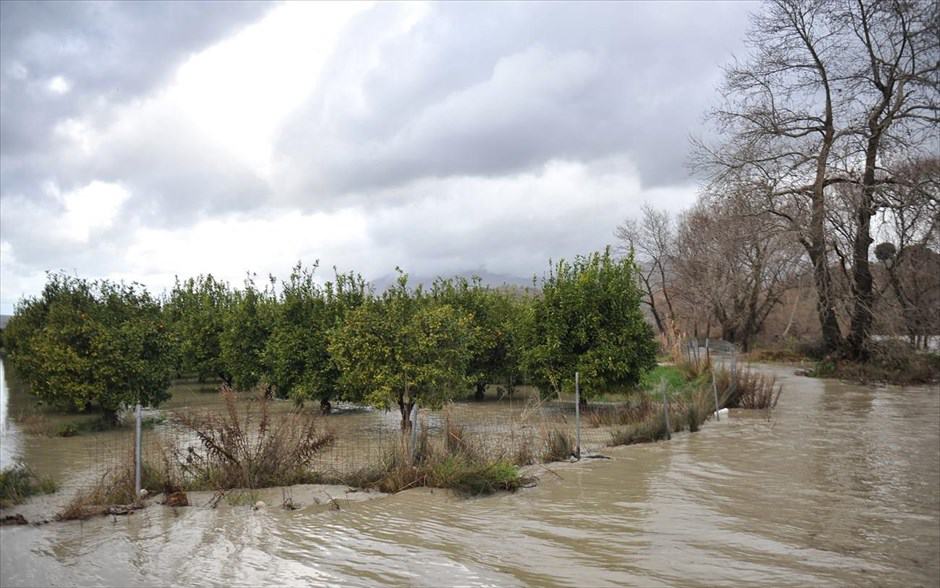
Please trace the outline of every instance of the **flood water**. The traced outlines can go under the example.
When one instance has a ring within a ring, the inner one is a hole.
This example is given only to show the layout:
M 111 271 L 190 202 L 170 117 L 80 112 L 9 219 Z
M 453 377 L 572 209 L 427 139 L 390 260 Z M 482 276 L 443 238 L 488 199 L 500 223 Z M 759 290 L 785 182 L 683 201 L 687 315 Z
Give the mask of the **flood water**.
M 790 367 L 761 368 L 777 373 L 785 388 L 772 418 L 733 410 L 730 419 L 707 423 L 699 433 L 678 435 L 672 441 L 604 450 L 611 459 L 549 465 L 535 488 L 477 499 L 462 499 L 441 491 L 414 490 L 365 502 L 344 503 L 341 510 L 231 507 L 170 509 L 154 505 L 132 516 L 0 529 L 0 582 L 3 586 L 126 585 L 323 585 L 480 586 L 555 585 L 588 586 L 704 586 L 761 584 L 779 586 L 936 586 L 940 580 L 940 391 L 934 388 L 857 386 L 796 376 Z M 48 450 L 68 457 L 67 443 L 81 438 L 36 440 L 18 431 L 9 406 L 4 411 L 3 460 Z

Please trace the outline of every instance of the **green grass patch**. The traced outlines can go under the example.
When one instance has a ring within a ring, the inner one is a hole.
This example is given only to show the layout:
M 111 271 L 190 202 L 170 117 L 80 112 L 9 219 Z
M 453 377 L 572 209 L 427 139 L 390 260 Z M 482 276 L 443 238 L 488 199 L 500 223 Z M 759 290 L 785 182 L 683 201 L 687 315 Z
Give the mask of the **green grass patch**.
M 36 495 L 54 493 L 59 487 L 53 479 L 38 477 L 26 464 L 18 463 L 0 471 L 0 508 L 4 508 L 21 503 L 31 496 Z
M 684 388 L 688 381 L 682 371 L 674 365 L 658 365 L 648 372 L 641 378 L 640 385 L 640 389 L 647 391 L 655 390 L 659 385 L 661 381 L 665 380 L 668 388 L 672 390 L 679 390 Z

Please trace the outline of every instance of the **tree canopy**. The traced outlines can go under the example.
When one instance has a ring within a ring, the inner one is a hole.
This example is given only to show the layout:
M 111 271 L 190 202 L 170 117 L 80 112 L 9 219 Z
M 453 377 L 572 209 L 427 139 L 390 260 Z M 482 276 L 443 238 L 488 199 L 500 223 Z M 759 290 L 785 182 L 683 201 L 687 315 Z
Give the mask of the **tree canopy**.
M 112 420 L 121 407 L 138 402 L 154 406 L 166 399 L 175 359 L 172 343 L 158 302 L 139 286 L 105 281 L 91 282 L 61 274 L 51 274 L 40 297 L 26 299 L 19 303 L 4 335 L 13 365 L 35 395 L 48 404 L 78 410 L 101 408 Z
M 641 295 L 637 283 L 637 273 L 632 255 L 618 260 L 613 258 L 609 250 L 576 258 L 573 262 L 559 261 L 552 269 L 542 285 L 542 295 L 534 300 L 531 342 L 527 355 L 530 376 L 543 392 L 558 392 L 574 390 L 574 372 L 580 372 L 583 392 L 587 399 L 601 392 L 624 390 L 637 385 L 645 372 L 655 367 L 657 346 L 650 325 L 646 322 L 640 309 Z
M 401 414 L 403 430 L 411 427 L 410 412 L 415 405 L 438 407 L 455 397 L 467 384 L 467 372 L 472 353 L 470 346 L 472 317 L 448 304 L 436 304 L 419 288 L 413 291 L 408 289 L 406 276 L 402 275 L 396 285 L 385 292 L 380 298 L 371 300 L 350 312 L 341 326 L 334 330 L 329 350 L 340 370 L 340 384 L 348 398 L 386 409 L 397 406 Z

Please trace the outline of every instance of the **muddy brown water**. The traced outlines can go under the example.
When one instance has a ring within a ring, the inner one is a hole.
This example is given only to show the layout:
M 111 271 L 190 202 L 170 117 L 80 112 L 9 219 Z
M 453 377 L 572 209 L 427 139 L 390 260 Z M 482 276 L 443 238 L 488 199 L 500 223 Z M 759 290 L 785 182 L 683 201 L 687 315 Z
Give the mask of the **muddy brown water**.
M 243 507 L 170 509 L 155 505 L 131 516 L 0 529 L 0 582 L 3 586 L 126 585 L 324 585 L 483 586 L 558 585 L 583 586 L 712 586 L 723 585 L 936 586 L 940 581 L 940 392 L 934 387 L 859 386 L 795 376 L 793 367 L 761 367 L 778 375 L 785 389 L 772 418 L 733 410 L 731 418 L 666 442 L 605 450 L 610 459 L 551 465 L 540 471 L 539 486 L 515 493 L 465 500 L 441 491 L 416 490 L 366 501 L 343 501 L 339 511 L 310 503 L 295 511 Z M 34 437 L 18 430 L 9 392 L 4 392 L 2 460 L 21 457 L 78 477 L 89 450 L 68 448 L 88 441 Z

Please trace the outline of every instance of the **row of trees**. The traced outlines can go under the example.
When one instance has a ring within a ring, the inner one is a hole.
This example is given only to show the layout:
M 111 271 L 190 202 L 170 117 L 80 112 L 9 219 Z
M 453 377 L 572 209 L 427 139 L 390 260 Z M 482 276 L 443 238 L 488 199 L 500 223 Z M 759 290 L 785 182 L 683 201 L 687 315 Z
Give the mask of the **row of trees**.
M 259 286 L 251 278 L 238 290 L 208 275 L 181 281 L 160 301 L 138 286 L 89 281 L 52 273 L 41 296 L 21 301 L 4 334 L 6 347 L 17 371 L 43 401 L 82 410 L 98 407 L 113 415 L 121 406 L 137 402 L 154 405 L 165 399 L 171 378 L 183 375 L 222 380 L 238 389 L 264 388 L 265 393 L 301 402 L 318 400 L 325 409 L 334 398 L 400 411 L 403 429 L 411 427 L 410 412 L 415 405 L 435 407 L 471 391 L 481 398 L 487 384 L 499 383 L 510 391 L 521 379 L 537 386 L 546 395 L 571 389 L 575 370 L 582 373 L 584 395 L 633 387 L 655 363 L 656 344 L 642 312 L 633 258 L 616 259 L 607 251 L 553 264 L 537 290 L 493 289 L 476 280 L 439 278 L 428 288 L 410 286 L 403 272 L 394 286 L 377 295 L 357 274 L 339 274 L 322 285 L 315 277 L 316 267 L 296 266 L 288 279 Z
M 719 140 L 694 143 L 692 165 L 707 181 L 698 205 L 677 219 L 653 210 L 617 229 L 623 244 L 636 249 L 647 302 L 662 334 L 702 324 L 718 326 L 723 337 L 749 345 L 784 297 L 806 284 L 812 291 L 799 299 L 813 301 L 824 352 L 864 360 L 875 331 L 906 335 L 916 346 L 940 332 L 936 319 L 940 290 L 936 259 L 940 246 L 940 10 L 937 3 L 900 0 L 769 0 L 753 19 L 748 41 L 750 54 L 727 67 L 719 107 L 710 114 Z M 877 322 L 883 312 L 890 312 L 901 329 Z

